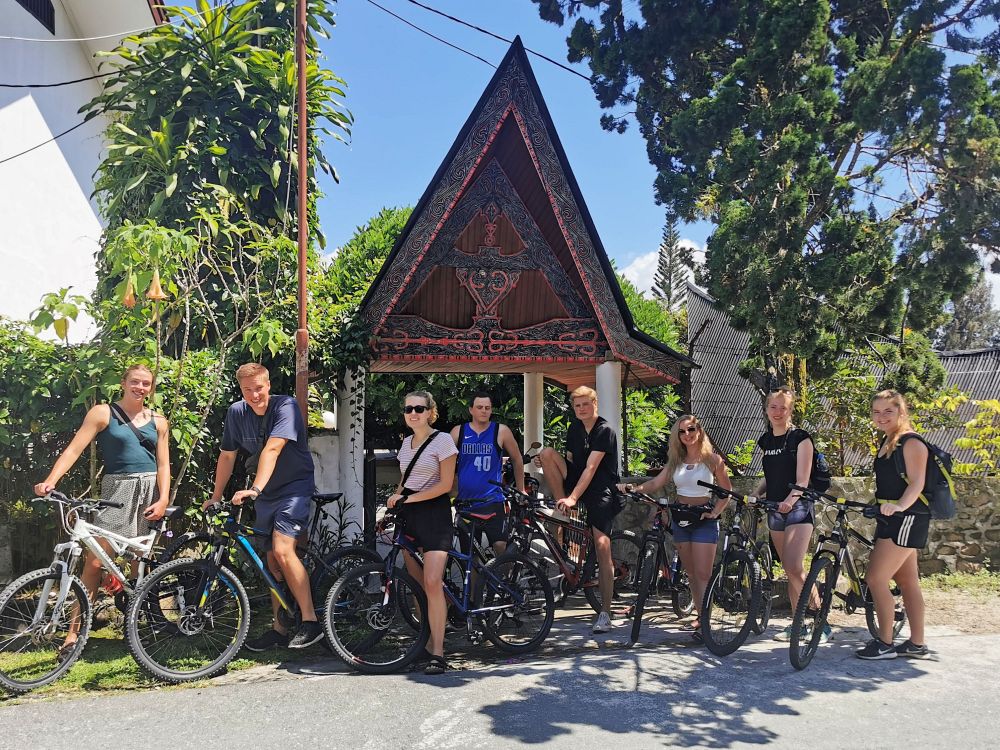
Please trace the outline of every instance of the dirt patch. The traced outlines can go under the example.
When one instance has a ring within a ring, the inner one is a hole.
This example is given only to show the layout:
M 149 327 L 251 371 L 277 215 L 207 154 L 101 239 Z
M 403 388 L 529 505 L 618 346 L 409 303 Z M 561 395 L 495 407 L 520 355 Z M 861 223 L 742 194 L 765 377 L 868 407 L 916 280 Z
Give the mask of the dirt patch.
M 926 624 L 951 627 L 962 633 L 976 634 L 995 633 L 1000 632 L 1000 597 L 992 592 L 973 592 L 958 590 L 940 590 L 932 589 L 924 591 L 926 610 Z

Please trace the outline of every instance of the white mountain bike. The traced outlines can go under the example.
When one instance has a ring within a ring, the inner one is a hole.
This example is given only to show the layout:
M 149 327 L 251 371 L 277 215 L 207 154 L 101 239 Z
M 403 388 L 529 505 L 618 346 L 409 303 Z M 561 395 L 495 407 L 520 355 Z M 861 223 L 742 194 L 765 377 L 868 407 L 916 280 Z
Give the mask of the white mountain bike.
M 156 565 L 151 552 L 177 507 L 167 508 L 162 520 L 156 523 L 147 534 L 133 538 L 118 535 L 84 519 L 84 515 L 122 505 L 111 501 L 75 499 L 53 490 L 45 498 L 37 499 L 57 506 L 63 528 L 69 536 L 69 541 L 55 545 L 52 566 L 27 573 L 9 584 L 0 594 L 0 685 L 13 693 L 22 693 L 51 683 L 67 672 L 81 655 L 91 630 L 92 603 L 78 575 L 85 547 L 101 562 L 103 568 L 119 582 L 126 597 L 133 595 L 135 585 Z M 134 582 L 114 561 L 123 557 L 134 575 Z M 110 555 L 101 545 L 101 539 L 114 550 Z

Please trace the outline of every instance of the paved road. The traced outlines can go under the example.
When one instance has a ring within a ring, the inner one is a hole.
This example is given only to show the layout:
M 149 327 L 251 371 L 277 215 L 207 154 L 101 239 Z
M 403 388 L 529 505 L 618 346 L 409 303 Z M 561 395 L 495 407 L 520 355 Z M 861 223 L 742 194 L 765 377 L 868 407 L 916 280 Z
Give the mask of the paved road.
M 513 663 L 463 662 L 466 667 L 436 678 L 416 674 L 370 677 L 348 673 L 340 663 L 329 661 L 288 669 L 267 667 L 237 673 L 203 688 L 158 690 L 71 700 L 40 700 L 0 707 L 1 748 L 136 747 L 147 749 L 269 747 L 434 748 L 503 748 L 528 744 L 570 748 L 703 746 L 713 748 L 759 746 L 825 748 L 863 747 L 994 748 L 1000 744 L 1000 700 L 997 689 L 1000 666 L 1000 635 L 962 636 L 940 629 L 932 632 L 933 660 L 862 662 L 853 657 L 861 631 L 840 631 L 804 673 L 792 670 L 782 643 L 759 639 L 725 660 L 688 645 L 686 638 L 666 625 L 649 629 L 647 646 L 625 651 L 620 632 L 595 643 L 584 628 L 590 618 L 581 613 L 560 618 L 558 628 L 570 647 Z

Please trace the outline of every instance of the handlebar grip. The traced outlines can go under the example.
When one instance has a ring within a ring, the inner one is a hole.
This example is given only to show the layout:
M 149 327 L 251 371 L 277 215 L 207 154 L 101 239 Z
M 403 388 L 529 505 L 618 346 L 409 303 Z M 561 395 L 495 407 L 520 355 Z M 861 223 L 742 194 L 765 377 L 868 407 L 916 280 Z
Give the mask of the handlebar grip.
M 98 504 L 98 509 L 108 508 L 122 509 L 125 506 L 122 502 L 101 500 Z
M 866 518 L 872 519 L 876 518 L 879 514 L 879 510 L 877 505 L 870 505 L 865 507 L 862 511 L 862 515 Z

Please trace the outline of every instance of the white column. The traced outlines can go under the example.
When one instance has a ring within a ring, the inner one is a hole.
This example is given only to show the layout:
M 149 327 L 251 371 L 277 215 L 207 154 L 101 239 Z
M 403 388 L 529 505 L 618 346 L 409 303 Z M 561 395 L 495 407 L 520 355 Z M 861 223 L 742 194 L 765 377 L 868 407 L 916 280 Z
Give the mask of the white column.
M 338 389 L 337 426 L 339 440 L 340 468 L 340 490 L 344 493 L 348 508 L 348 518 L 356 522 L 357 526 L 352 525 L 349 531 L 351 537 L 363 530 L 365 436 L 364 431 L 365 389 L 365 373 L 363 369 L 345 374 L 344 385 Z
M 533 442 L 538 442 L 544 444 L 544 421 L 543 416 L 544 394 L 543 373 L 524 373 L 523 378 L 524 397 L 523 404 L 524 423 L 523 428 L 524 449 L 526 452 Z
M 619 472 L 621 471 L 622 449 L 622 415 L 621 392 L 622 364 L 616 361 L 609 361 L 598 365 L 596 369 L 596 389 L 599 401 L 598 410 L 599 415 L 604 418 L 615 432 L 618 438 L 619 450 Z

